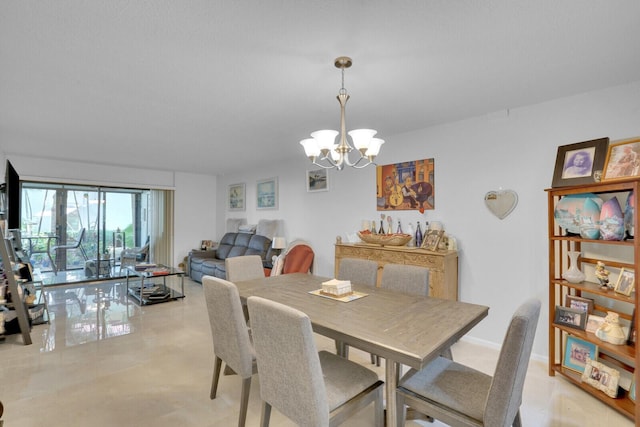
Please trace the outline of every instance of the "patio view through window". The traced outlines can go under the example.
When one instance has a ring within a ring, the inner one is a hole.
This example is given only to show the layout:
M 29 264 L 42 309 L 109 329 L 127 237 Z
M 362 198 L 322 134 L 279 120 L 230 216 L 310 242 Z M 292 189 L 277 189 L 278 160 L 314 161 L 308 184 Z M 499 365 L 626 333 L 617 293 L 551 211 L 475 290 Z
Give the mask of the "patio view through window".
M 148 213 L 150 194 L 149 190 L 113 188 L 31 182 L 22 182 L 21 207 L 21 230 L 23 248 L 30 254 L 30 260 L 34 269 L 39 269 L 44 272 L 53 270 L 52 260 L 59 270 L 85 269 L 85 260 L 82 251 L 78 249 L 70 250 L 48 251 L 48 246 L 74 244 L 81 236 L 82 230 L 85 230 L 81 244 L 89 260 L 97 260 L 100 253 L 102 259 L 110 259 L 119 264 L 121 251 L 127 248 L 140 247 L 144 245 L 149 235 Z

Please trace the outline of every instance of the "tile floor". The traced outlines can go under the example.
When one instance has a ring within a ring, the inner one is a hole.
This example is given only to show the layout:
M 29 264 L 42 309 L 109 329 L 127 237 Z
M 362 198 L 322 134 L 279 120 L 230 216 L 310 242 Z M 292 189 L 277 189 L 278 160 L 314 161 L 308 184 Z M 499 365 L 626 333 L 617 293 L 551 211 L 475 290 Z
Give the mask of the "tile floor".
M 234 375 L 221 378 L 218 398 L 210 401 L 209 393 L 213 361 L 213 353 L 207 315 L 201 286 L 185 278 L 186 299 L 141 308 L 124 298 L 123 285 L 117 284 L 57 287 L 47 290 L 52 324 L 33 326 L 31 346 L 24 346 L 19 335 L 8 336 L 0 345 L 0 396 L 5 408 L 3 419 L 6 427 L 73 426 L 182 426 L 236 426 L 241 382 Z M 524 426 L 632 426 L 632 422 L 562 379 L 548 376 L 544 362 L 531 361 L 521 410 Z M 462 341 L 453 348 L 454 358 L 489 373 L 494 369 L 497 354 L 495 350 Z M 258 380 L 254 377 L 246 426 L 259 426 L 260 403 Z M 345 424 L 351 427 L 370 426 L 372 421 L 371 408 L 364 408 L 359 415 Z M 274 409 L 271 426 L 294 426 Z M 369 366 L 369 355 L 351 348 L 351 358 Z M 318 335 L 319 348 L 333 349 L 333 342 Z M 409 421 L 406 426 L 440 426 L 422 421 Z M 382 368 L 375 368 L 383 379 L 385 373 Z

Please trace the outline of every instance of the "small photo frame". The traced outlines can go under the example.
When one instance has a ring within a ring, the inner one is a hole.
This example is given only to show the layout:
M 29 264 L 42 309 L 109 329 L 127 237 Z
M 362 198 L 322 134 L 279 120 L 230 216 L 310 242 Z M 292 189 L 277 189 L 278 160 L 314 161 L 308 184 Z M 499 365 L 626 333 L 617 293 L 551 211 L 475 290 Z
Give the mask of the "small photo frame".
M 620 378 L 620 372 L 615 369 L 589 358 L 586 363 L 581 377 L 582 381 L 602 391 L 610 397 L 612 398 L 616 398 L 618 394 L 618 385 Z
M 636 400 L 636 384 L 635 377 L 632 381 L 631 386 L 630 385 L 628 396 L 631 401 L 635 402 Z
M 635 274 L 634 270 L 622 268 L 615 286 L 614 289 L 615 292 L 628 296 L 632 293 L 635 285 Z
M 573 295 L 565 295 L 565 306 L 571 308 L 580 310 L 590 314 L 593 312 L 594 304 L 594 299 L 585 298 Z
M 588 141 L 566 145 L 558 147 L 556 161 L 552 183 L 552 187 L 559 187 L 588 184 L 598 182 L 602 173 L 605 162 L 609 142 L 609 138 L 601 138 Z
M 278 209 L 278 177 L 261 180 L 256 182 L 256 206 L 258 210 L 271 209 Z
M 598 348 L 595 344 L 578 338 L 572 335 L 568 335 L 566 339 L 564 356 L 562 366 L 574 371 L 582 373 L 585 369 L 587 361 L 588 359 L 595 360 L 598 354 Z
M 603 176 L 603 181 L 608 181 L 626 179 L 632 177 L 640 176 L 640 138 L 626 139 L 628 140 L 617 141 L 609 146 Z
M 591 314 L 589 314 L 586 326 L 586 332 L 595 333 L 598 328 L 604 323 L 604 317 Z
M 424 239 L 421 247 L 430 251 L 437 251 L 439 243 L 444 233 L 444 230 L 428 230 Z
M 246 184 L 242 183 L 235 184 L 229 185 L 228 190 L 227 207 L 228 211 L 245 211 L 245 185 Z
M 328 181 L 329 179 L 328 170 L 323 168 L 311 170 L 306 171 L 306 186 L 307 192 L 321 192 L 328 191 Z
M 211 250 L 211 249 L 213 246 L 213 241 L 211 240 L 202 240 L 201 243 L 201 250 Z
M 588 313 L 584 311 L 567 307 L 560 306 L 556 306 L 555 311 L 554 323 L 576 329 L 585 330 L 588 316 Z

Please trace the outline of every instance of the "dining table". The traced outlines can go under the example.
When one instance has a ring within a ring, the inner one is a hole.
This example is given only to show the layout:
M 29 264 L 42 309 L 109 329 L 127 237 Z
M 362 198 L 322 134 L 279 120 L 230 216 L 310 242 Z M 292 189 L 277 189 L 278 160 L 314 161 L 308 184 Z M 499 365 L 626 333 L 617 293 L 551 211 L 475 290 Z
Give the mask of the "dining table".
M 288 305 L 305 313 L 310 319 L 314 332 L 347 345 L 379 356 L 385 360 L 386 426 L 393 427 L 397 425 L 396 391 L 401 365 L 421 369 L 462 337 L 488 314 L 487 306 L 423 296 L 410 295 L 387 289 L 364 286 L 352 282 L 352 290 L 358 295 L 366 295 L 348 302 L 317 294 L 323 283 L 333 278 L 301 273 L 294 273 L 236 282 L 239 294 L 244 303 L 250 296 L 257 296 Z

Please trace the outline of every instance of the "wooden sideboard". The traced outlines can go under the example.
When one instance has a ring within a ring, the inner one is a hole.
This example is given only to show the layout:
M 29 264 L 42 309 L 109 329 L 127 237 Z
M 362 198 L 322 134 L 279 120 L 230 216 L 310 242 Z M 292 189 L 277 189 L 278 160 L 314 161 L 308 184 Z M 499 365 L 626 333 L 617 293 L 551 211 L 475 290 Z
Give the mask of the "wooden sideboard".
M 430 269 L 430 296 L 452 300 L 458 300 L 458 258 L 457 251 L 442 251 L 434 252 L 422 249 L 394 246 L 381 246 L 369 244 L 343 244 L 335 244 L 335 277 L 337 277 L 341 260 L 345 258 L 356 258 L 376 261 L 378 265 L 377 285 L 379 286 L 384 265 L 390 263 L 422 266 Z

